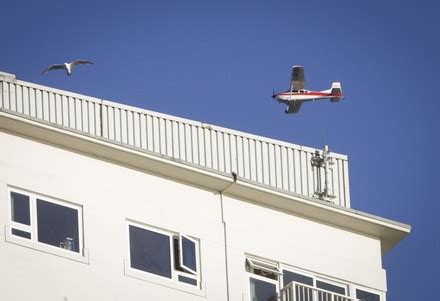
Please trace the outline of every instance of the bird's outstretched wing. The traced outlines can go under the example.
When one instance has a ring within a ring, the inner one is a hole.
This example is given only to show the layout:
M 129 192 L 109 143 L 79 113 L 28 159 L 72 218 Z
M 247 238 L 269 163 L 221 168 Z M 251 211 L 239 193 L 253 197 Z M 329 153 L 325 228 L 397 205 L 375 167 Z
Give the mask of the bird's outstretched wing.
M 94 64 L 94 63 L 89 61 L 83 60 L 76 60 L 72 62 L 71 65 L 73 67 L 74 67 L 81 64 Z
M 45 70 L 41 73 L 42 75 L 51 70 L 60 69 L 65 69 L 65 66 L 61 64 L 53 64 L 55 65 L 51 65 Z

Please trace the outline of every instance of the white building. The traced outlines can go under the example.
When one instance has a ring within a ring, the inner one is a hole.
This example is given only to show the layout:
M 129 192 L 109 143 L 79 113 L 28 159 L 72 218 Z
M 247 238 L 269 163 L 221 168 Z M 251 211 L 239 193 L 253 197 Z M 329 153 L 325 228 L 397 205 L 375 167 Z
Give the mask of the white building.
M 0 255 L 0 300 L 82 301 L 94 300 L 224 300 L 347 301 L 351 300 L 386 301 L 386 273 L 382 266 L 382 256 L 410 232 L 410 226 L 351 209 L 349 195 L 348 164 L 346 156 L 305 147 L 161 114 L 17 80 L 14 75 L 0 72 Z

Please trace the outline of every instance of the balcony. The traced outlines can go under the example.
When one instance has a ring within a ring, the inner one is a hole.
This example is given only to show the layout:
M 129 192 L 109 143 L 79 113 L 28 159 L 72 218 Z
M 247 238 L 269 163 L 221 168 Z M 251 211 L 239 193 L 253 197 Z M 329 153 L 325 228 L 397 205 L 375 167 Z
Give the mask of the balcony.
M 282 288 L 280 293 L 282 301 L 358 301 L 358 299 L 351 298 L 347 296 L 342 295 L 324 290 L 311 286 L 294 282 L 291 283 Z

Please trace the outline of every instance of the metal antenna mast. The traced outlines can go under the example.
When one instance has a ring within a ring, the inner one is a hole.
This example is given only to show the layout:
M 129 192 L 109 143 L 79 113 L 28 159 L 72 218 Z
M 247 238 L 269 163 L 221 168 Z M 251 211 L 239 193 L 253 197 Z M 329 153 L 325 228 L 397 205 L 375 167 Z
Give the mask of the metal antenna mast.
M 329 155 L 330 153 L 328 145 L 325 144 L 325 140 L 324 129 L 322 129 L 322 140 L 323 146 L 322 155 L 317 149 L 311 160 L 312 166 L 316 168 L 317 181 L 317 185 L 316 190 L 314 194 L 320 199 L 326 201 L 331 201 L 329 200 L 336 197 L 329 194 L 329 188 L 329 175 L 328 177 L 329 165 L 333 165 L 332 159 Z M 323 188 L 322 185 L 322 181 L 323 182 Z M 324 179 L 321 177 L 324 176 Z

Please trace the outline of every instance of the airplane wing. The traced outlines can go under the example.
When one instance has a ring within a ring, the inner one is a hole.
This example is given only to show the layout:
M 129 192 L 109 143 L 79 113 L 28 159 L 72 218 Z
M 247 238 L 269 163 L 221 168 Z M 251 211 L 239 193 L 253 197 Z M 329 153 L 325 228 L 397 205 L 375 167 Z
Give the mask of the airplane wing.
M 301 101 L 299 102 L 292 102 L 285 111 L 286 114 L 295 113 L 297 113 L 300 109 L 303 102 Z
M 291 81 L 291 85 L 290 90 L 299 90 L 304 89 L 305 76 L 304 75 L 304 68 L 301 66 L 293 66 L 292 69 Z

